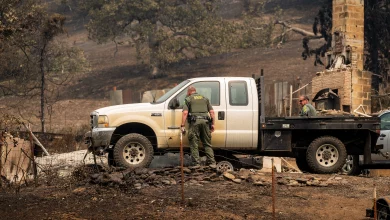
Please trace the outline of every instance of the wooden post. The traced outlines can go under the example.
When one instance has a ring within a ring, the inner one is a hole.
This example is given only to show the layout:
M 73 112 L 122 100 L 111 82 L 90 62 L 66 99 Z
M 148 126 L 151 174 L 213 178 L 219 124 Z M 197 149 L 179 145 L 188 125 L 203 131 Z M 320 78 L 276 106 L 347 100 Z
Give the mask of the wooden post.
M 294 86 L 290 85 L 290 97 L 289 104 L 290 102 L 289 107 L 289 115 L 291 118 L 292 114 L 292 99 L 293 95 L 292 97 L 293 91 L 293 87 Z
M 274 164 L 274 160 L 273 158 L 271 159 L 272 163 L 272 206 L 273 220 L 277 219 L 276 218 L 275 213 L 275 175 L 274 171 L 275 173 Z
M 29 134 L 31 147 L 32 157 L 32 165 L 34 180 L 35 186 L 37 186 L 37 168 L 35 160 L 35 156 L 34 154 L 35 150 L 33 138 L 30 132 Z M 29 130 L 30 128 L 30 123 L 28 126 Z
M 2 169 L 2 162 L 3 160 L 2 161 L 3 153 L 3 148 L 5 140 L 4 137 L 4 133 L 2 132 L 0 132 L 0 175 L 1 177 Z
M 374 220 L 377 220 L 377 209 L 376 194 L 376 187 L 374 183 L 374 190 L 373 197 L 374 207 L 373 205 L 374 209 Z
M 180 152 L 181 168 L 181 197 L 183 205 L 184 203 L 184 173 L 183 169 L 184 165 L 184 161 L 183 144 L 183 140 L 182 142 L 183 136 L 181 129 L 180 132 Z

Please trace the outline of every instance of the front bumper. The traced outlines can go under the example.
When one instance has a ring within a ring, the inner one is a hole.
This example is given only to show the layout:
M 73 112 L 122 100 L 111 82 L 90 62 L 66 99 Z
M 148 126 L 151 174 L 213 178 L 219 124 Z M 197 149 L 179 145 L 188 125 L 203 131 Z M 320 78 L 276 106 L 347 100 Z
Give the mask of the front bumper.
M 108 147 L 110 144 L 111 137 L 115 130 L 115 128 L 95 128 L 91 131 L 87 132 L 84 136 L 86 143 L 90 145 L 89 146 L 90 148 L 103 147 Z

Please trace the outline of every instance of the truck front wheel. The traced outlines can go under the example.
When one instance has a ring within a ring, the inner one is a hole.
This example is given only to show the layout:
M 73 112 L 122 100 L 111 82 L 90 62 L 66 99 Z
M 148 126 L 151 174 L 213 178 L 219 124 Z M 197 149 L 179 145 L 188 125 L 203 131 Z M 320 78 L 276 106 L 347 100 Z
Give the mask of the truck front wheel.
M 346 160 L 347 154 L 346 148 L 342 142 L 338 139 L 334 137 L 330 136 L 324 136 L 316 139 L 309 145 L 306 155 L 307 162 L 310 168 L 313 172 L 322 174 L 333 173 L 338 172 L 343 166 Z
M 136 133 L 132 133 L 124 136 L 117 142 L 113 150 L 113 157 L 115 162 L 117 166 L 130 168 L 141 167 L 148 167 L 153 159 L 154 152 L 153 147 L 150 141 L 144 136 Z

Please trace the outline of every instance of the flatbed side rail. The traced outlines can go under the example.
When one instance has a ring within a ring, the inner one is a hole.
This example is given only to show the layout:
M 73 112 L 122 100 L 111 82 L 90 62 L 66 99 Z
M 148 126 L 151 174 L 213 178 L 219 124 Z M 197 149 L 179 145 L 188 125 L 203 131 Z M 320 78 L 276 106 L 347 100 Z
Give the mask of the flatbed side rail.
M 288 118 L 265 118 L 265 122 L 261 124 L 261 129 L 267 130 L 278 129 L 284 130 L 307 129 L 353 129 L 362 130 L 366 129 L 371 130 L 380 130 L 380 122 L 379 118 L 360 118 L 356 117 L 340 118 L 342 117 L 336 118 L 314 117 L 310 118 L 290 117 Z

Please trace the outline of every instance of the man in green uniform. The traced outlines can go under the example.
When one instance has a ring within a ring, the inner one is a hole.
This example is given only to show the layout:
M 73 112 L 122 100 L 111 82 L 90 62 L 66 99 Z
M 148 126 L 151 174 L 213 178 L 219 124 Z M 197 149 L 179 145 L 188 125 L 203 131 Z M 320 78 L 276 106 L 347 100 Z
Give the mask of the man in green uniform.
M 214 157 L 214 153 L 211 144 L 211 134 L 214 130 L 214 111 L 208 99 L 200 94 L 196 93 L 196 89 L 194 87 L 190 86 L 187 91 L 187 95 L 183 108 L 181 128 L 184 132 L 185 123 L 188 117 L 189 129 L 188 138 L 190 145 L 191 155 L 196 165 L 200 165 L 200 160 L 198 146 L 200 140 L 204 148 L 207 159 L 207 163 L 213 168 L 217 165 Z
M 303 95 L 299 97 L 299 103 L 302 107 L 301 111 L 299 112 L 299 116 L 316 116 L 316 111 L 314 107 L 309 103 L 309 99 L 308 96 L 304 95 Z

